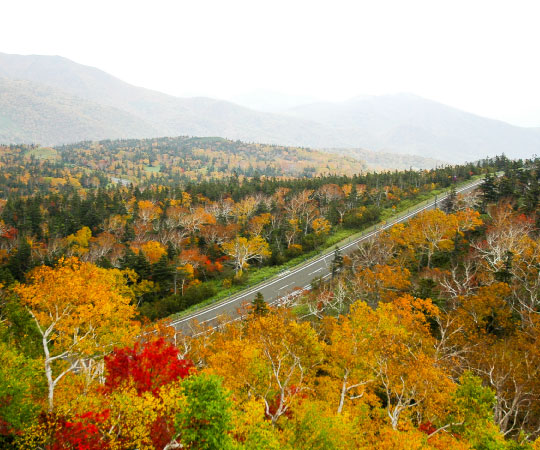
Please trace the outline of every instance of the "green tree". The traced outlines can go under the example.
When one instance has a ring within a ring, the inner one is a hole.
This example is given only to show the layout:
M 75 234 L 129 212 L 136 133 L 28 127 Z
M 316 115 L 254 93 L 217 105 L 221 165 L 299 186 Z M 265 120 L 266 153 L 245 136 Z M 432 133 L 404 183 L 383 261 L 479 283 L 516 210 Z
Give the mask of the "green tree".
M 152 269 L 150 263 L 142 251 L 139 251 L 138 255 L 136 256 L 135 263 L 133 268 L 137 273 L 141 279 L 148 279 L 152 273 Z
M 457 199 L 457 194 L 455 184 L 453 183 L 450 189 L 450 191 L 448 195 L 444 201 L 442 203 L 442 209 L 446 214 L 454 212 L 455 207 Z
M 336 246 L 334 253 L 334 257 L 331 263 L 331 269 L 332 277 L 334 277 L 343 267 L 344 262 L 342 254 L 340 249 Z
M 482 385 L 482 380 L 478 377 L 474 376 L 471 372 L 465 372 L 460 379 L 460 384 L 458 388 L 454 393 L 452 399 L 452 404 L 453 414 L 449 417 L 448 421 L 453 432 L 462 436 L 469 441 L 474 449 L 481 450 L 502 450 L 508 448 L 503 437 L 495 424 L 493 416 L 493 407 L 495 403 L 495 395 L 492 390 Z
M 8 267 L 11 273 L 17 280 L 21 281 L 24 279 L 24 275 L 32 268 L 31 247 L 26 238 L 21 238 L 19 242 L 18 248 L 16 253 L 11 256 L 8 263 Z
M 171 291 L 175 269 L 169 265 L 167 254 L 164 254 L 156 263 L 152 265 L 152 279 L 154 282 L 159 284 L 160 291 L 163 293 Z
M 497 188 L 493 174 L 486 174 L 483 182 L 480 188 L 482 192 L 482 201 L 484 209 L 489 204 L 497 201 L 498 197 L 498 192 Z
M 40 407 L 36 400 L 42 387 L 37 384 L 41 380 L 40 373 L 41 364 L 36 360 L 30 359 L 16 352 L 5 343 L 0 342 L 0 448 L 6 448 L 17 433 L 25 429 L 36 420 Z
M 185 395 L 181 407 L 181 412 L 176 416 L 175 425 L 183 444 L 194 450 L 220 450 L 232 448 L 232 440 L 229 434 L 232 427 L 231 405 L 228 392 L 223 388 L 220 377 L 210 375 L 199 375 L 186 378 L 182 383 L 183 391 Z
M 268 311 L 268 306 L 266 302 L 262 293 L 258 291 L 255 297 L 252 302 L 252 310 L 253 314 L 260 315 L 265 315 Z

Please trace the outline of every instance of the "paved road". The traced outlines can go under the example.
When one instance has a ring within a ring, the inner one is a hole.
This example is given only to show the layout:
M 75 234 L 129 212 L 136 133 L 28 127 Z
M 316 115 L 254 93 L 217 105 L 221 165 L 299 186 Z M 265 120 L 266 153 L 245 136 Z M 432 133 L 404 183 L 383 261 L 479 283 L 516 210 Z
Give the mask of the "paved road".
M 310 282 L 318 277 L 327 278 L 331 276 L 331 263 L 335 254 L 331 252 L 315 258 L 287 271 L 282 272 L 263 283 L 184 317 L 173 321 L 172 326 L 187 333 L 191 332 L 191 324 L 194 319 L 203 324 L 213 324 L 218 316 L 225 315 L 233 319 L 239 316 L 238 309 L 244 304 L 253 300 L 257 292 L 261 292 L 268 303 L 273 304 L 280 302 L 292 295 L 296 295 L 304 289 L 310 289 Z M 398 223 L 403 222 L 423 211 L 437 207 L 448 195 L 444 195 L 429 203 L 418 208 L 399 218 L 387 223 L 381 223 L 374 230 L 360 236 L 350 242 L 346 242 L 339 246 L 343 255 L 349 254 L 357 248 L 359 243 L 369 239 L 384 230 Z M 484 180 L 477 180 L 457 189 L 457 193 L 464 193 L 472 191 L 481 184 Z

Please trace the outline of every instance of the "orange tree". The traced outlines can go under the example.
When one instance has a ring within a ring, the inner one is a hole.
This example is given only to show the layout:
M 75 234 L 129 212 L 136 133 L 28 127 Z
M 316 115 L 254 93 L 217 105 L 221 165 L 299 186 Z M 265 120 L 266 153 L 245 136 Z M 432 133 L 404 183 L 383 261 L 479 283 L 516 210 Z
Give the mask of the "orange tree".
M 95 366 L 87 363 L 98 359 L 111 350 L 113 346 L 129 343 L 138 334 L 139 326 L 133 319 L 136 313 L 135 307 L 131 304 L 131 292 L 127 285 L 126 273 L 116 269 L 110 270 L 100 268 L 90 263 L 81 263 L 76 257 L 59 261 L 55 268 L 44 266 L 34 269 L 28 276 L 28 283 L 17 286 L 15 292 L 34 320 L 42 339 L 42 347 L 44 359 L 44 369 L 48 387 L 48 410 L 53 411 L 55 388 L 66 375 L 78 369 Z

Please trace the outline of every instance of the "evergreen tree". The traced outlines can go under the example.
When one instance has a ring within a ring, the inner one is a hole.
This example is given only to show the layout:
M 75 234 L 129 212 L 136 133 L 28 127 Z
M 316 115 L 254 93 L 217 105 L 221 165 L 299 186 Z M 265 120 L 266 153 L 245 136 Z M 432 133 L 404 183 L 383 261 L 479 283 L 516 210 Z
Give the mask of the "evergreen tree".
M 122 269 L 135 269 L 137 260 L 137 256 L 130 247 L 127 247 L 123 257 L 121 258 L 119 262 L 121 270 Z
M 127 222 L 124 228 L 123 242 L 129 242 L 134 240 L 135 238 L 135 234 L 133 224 L 132 222 Z
M 152 279 L 154 282 L 159 284 L 161 292 L 166 292 L 170 290 L 172 284 L 174 273 L 174 269 L 169 264 L 168 259 L 165 253 L 156 263 L 152 265 Z
M 342 254 L 340 249 L 336 246 L 334 253 L 334 257 L 331 263 L 332 278 L 333 277 L 342 269 L 344 263 Z
M 489 204 L 497 201 L 498 197 L 498 193 L 497 188 L 493 174 L 486 174 L 484 181 L 480 188 L 482 192 L 482 201 L 484 209 Z
M 258 291 L 255 297 L 251 303 L 252 305 L 252 313 L 256 315 L 263 315 L 267 314 L 268 310 L 268 306 L 266 302 L 262 293 Z
M 516 180 L 513 173 L 510 173 L 504 176 L 503 176 L 499 183 L 498 190 L 499 197 L 507 198 L 514 197 Z
M 177 255 L 178 253 L 172 242 L 169 241 L 167 245 L 167 257 L 169 260 L 173 260 Z
M 104 256 L 102 256 L 96 261 L 96 265 L 103 268 L 107 269 L 111 269 L 114 268 L 114 267 L 108 258 Z
M 141 279 L 148 279 L 152 273 L 152 269 L 150 263 L 142 251 L 139 251 L 138 255 L 136 256 L 135 265 L 133 268 L 137 273 Z
M 3 284 L 4 286 L 8 286 L 15 282 L 15 280 L 11 272 L 7 267 L 2 267 L 4 268 L 0 268 L 0 284 Z
M 42 201 L 41 197 L 39 195 L 30 203 L 28 212 L 29 218 L 31 231 L 33 235 L 35 235 L 37 239 L 42 239 L 42 230 L 41 225 L 43 221 L 43 217 L 40 206 Z
M 20 239 L 17 251 L 14 255 L 11 256 L 8 262 L 8 267 L 11 273 L 17 280 L 22 281 L 25 275 L 32 267 L 31 251 L 31 247 L 27 240 L 24 237 Z
M 446 214 L 451 213 L 455 210 L 457 198 L 457 193 L 456 191 L 455 184 L 452 184 L 450 191 L 446 199 L 442 202 L 441 207 L 441 208 Z
M 531 181 L 527 187 L 525 193 L 523 203 L 523 208 L 525 212 L 529 214 L 536 211 L 540 197 L 540 187 L 536 175 Z

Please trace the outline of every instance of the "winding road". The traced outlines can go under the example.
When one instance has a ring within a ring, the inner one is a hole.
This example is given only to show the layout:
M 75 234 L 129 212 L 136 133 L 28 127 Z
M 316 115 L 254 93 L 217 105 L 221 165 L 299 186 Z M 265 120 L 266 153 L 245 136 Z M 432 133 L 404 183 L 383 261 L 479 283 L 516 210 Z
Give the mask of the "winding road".
M 238 311 L 242 305 L 253 300 L 257 292 L 261 292 L 268 304 L 275 304 L 285 300 L 290 296 L 297 295 L 304 290 L 310 289 L 310 282 L 316 278 L 321 278 L 325 279 L 331 276 L 331 264 L 334 257 L 334 251 L 328 251 L 291 269 L 284 271 L 265 281 L 255 286 L 223 300 L 171 322 L 176 329 L 188 334 L 193 334 L 192 326 L 194 319 L 200 324 L 213 326 L 219 316 L 225 315 L 233 320 L 240 318 Z M 337 244 L 342 254 L 346 255 L 351 253 L 363 242 L 398 223 L 404 222 L 423 211 L 435 208 L 449 196 L 445 194 L 391 221 L 378 224 L 374 229 L 352 239 L 343 241 Z M 479 179 L 455 189 L 457 193 L 466 193 L 472 191 L 483 183 L 483 179 Z

